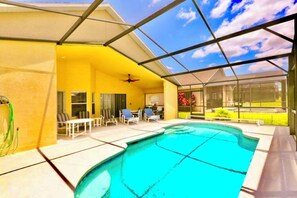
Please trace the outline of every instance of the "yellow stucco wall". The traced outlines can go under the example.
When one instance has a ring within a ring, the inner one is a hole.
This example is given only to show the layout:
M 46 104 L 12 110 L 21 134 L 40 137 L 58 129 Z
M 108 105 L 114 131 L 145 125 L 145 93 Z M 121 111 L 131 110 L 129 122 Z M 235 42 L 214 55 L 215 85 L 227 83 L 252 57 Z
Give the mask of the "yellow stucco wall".
M 158 87 L 160 88 L 145 89 L 144 92 L 147 93 L 163 93 L 164 92 L 164 88 L 162 87 Z
M 105 93 L 116 94 L 126 94 L 127 108 L 132 110 L 144 107 L 144 91 L 131 83 L 123 82 L 122 80 L 102 72 L 90 64 L 87 59 L 73 59 L 69 60 L 65 59 L 59 59 L 57 63 L 57 75 L 58 81 L 57 90 L 65 93 L 66 112 L 71 116 L 71 91 L 80 91 L 87 92 L 88 101 L 87 106 L 87 110 L 91 113 L 92 103 L 92 93 L 95 93 L 95 115 L 92 115 L 96 117 L 100 115 L 100 94 Z M 106 67 L 104 61 L 101 62 L 102 67 Z
M 83 92 L 87 92 L 87 111 L 92 112 L 92 84 L 94 84 L 94 80 L 95 79 L 91 78 L 92 74 L 92 68 L 90 64 L 86 61 L 84 60 L 58 60 L 57 63 L 57 76 L 58 80 L 57 91 L 63 91 L 65 95 L 64 94 L 65 98 L 66 111 L 69 115 L 70 116 L 72 115 L 71 108 L 71 92 L 78 91 Z
M 42 146 L 56 143 L 57 138 L 56 131 L 56 61 L 56 55 L 55 44 L 31 42 L 7 41 L 0 41 L 0 49 L 2 49 L 0 55 L 0 95 L 6 96 L 10 101 L 14 107 L 15 123 L 15 129 L 19 127 L 18 142 L 18 146 L 17 151 L 21 151 L 31 149 Z
M 95 101 L 99 102 L 96 105 L 99 112 L 100 106 L 99 100 L 100 94 L 109 93 L 126 94 L 126 102 L 127 108 L 132 110 L 136 110 L 139 108 L 143 108 L 144 106 L 144 94 L 143 90 L 135 86 L 131 83 L 123 82 L 122 80 L 103 73 L 97 70 L 96 73 L 96 92 L 99 96 L 97 100 Z
M 164 80 L 164 120 L 168 120 L 177 118 L 177 113 L 178 113 L 177 109 L 178 105 L 177 96 L 177 86 L 166 80 Z
M 92 104 L 92 93 L 95 93 L 96 116 L 100 115 L 100 94 L 105 93 L 127 94 L 127 108 L 133 110 L 144 107 L 145 99 L 145 93 L 149 93 L 164 92 L 165 108 L 165 120 L 176 118 L 177 112 L 177 87 L 171 83 L 164 80 L 164 87 L 149 89 L 142 89 L 136 86 L 136 83 L 128 83 L 123 81 L 118 77 L 105 73 L 100 70 L 101 66 L 106 67 L 104 59 L 101 59 L 100 66 L 91 64 L 86 58 L 71 59 L 56 57 L 57 49 L 56 44 L 52 43 L 23 42 L 13 41 L 0 41 L 0 48 L 4 50 L 0 54 L 0 84 L 0 95 L 7 96 L 15 108 L 15 128 L 19 128 L 19 145 L 17 151 L 27 150 L 47 145 L 56 143 L 57 139 L 57 125 L 56 121 L 57 109 L 57 91 L 61 91 L 65 92 L 66 111 L 71 116 L 71 91 L 83 91 L 87 92 L 87 110 L 91 112 Z M 117 53 L 106 48 L 108 53 Z M 137 66 L 134 62 L 130 63 Z

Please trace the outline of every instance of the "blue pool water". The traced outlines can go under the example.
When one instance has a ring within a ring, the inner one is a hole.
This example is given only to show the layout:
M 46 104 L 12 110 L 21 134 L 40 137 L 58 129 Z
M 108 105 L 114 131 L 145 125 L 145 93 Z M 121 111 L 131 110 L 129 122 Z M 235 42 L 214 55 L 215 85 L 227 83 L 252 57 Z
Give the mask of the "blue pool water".
M 191 123 L 187 124 L 177 125 L 166 128 L 165 133 L 161 135 L 129 145 L 126 151 L 118 156 L 98 166 L 89 172 L 79 183 L 75 192 L 75 197 L 83 198 L 102 197 L 128 198 L 141 197 L 145 198 L 154 197 L 182 198 L 189 197 L 221 197 L 232 198 L 238 197 L 239 192 L 245 177 L 256 147 L 258 141 L 244 137 L 241 130 L 223 125 Z

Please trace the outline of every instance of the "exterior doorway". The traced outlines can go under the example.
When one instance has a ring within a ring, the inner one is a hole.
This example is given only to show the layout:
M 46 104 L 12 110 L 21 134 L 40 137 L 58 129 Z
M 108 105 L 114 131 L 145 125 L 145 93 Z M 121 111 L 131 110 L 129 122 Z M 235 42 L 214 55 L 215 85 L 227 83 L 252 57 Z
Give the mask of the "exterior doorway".
M 119 111 L 126 108 L 126 94 L 101 94 L 100 97 L 100 111 L 103 109 L 111 109 L 111 112 L 115 117 L 119 117 Z

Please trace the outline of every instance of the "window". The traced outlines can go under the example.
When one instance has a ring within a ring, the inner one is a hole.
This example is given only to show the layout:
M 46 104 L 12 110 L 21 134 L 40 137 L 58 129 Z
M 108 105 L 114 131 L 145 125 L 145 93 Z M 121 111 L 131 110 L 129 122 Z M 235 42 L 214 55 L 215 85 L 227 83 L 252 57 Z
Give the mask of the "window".
M 162 93 L 154 93 L 152 94 L 146 94 L 145 103 L 146 106 L 151 106 L 155 104 L 159 106 L 163 106 L 164 104 L 164 94 Z
M 103 109 L 111 109 L 114 114 L 113 110 L 114 108 L 115 95 L 113 94 L 101 94 L 100 101 L 101 99 L 100 104 L 101 104 L 100 107 L 101 111 Z
M 65 103 L 64 96 L 64 92 L 58 91 L 57 94 L 57 113 L 64 113 L 65 111 Z
M 72 117 L 78 116 L 78 112 L 83 111 L 87 111 L 87 93 L 85 92 L 72 92 L 71 95 L 72 112 Z

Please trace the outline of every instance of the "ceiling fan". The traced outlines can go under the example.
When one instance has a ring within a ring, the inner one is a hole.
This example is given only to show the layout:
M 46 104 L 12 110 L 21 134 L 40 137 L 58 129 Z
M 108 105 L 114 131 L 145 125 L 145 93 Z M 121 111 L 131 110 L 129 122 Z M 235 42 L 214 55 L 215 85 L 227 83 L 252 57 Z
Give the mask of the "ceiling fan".
M 131 79 L 131 75 L 129 73 L 128 75 L 128 79 L 122 81 L 124 81 L 130 83 L 131 82 L 135 82 L 141 80 L 139 79 Z

